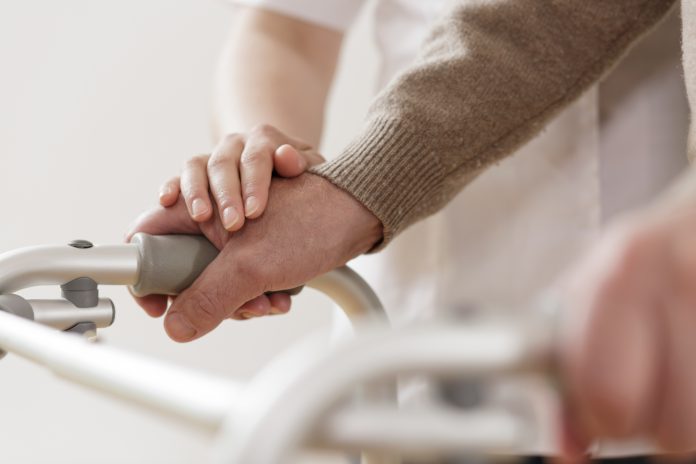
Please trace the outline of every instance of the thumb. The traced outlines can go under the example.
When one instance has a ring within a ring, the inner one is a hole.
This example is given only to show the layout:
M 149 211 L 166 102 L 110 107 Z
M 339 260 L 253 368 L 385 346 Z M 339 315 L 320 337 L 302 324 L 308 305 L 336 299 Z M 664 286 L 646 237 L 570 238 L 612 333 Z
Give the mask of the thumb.
M 198 338 L 213 330 L 224 320 L 228 318 L 235 310 L 254 297 L 263 293 L 263 288 L 254 294 L 254 286 L 249 284 L 243 277 L 243 273 L 235 271 L 232 258 L 223 250 L 219 256 L 211 263 L 193 284 L 176 298 L 170 307 L 164 321 L 164 329 L 172 340 L 179 342 L 187 342 Z
M 299 150 L 291 145 L 286 144 L 279 147 L 274 154 L 274 170 L 282 177 L 290 178 L 298 176 L 306 171 L 310 167 L 323 162 L 324 158 L 313 149 L 309 148 L 303 150 Z

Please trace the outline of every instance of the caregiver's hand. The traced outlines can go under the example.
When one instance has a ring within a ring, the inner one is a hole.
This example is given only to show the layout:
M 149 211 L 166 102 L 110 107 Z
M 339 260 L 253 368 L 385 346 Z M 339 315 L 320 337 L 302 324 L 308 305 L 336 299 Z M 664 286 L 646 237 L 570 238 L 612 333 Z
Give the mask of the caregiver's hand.
M 211 155 L 196 156 L 188 160 L 180 176 L 170 179 L 160 188 L 160 205 L 167 207 L 174 205 L 181 194 L 185 201 L 190 216 L 197 222 L 206 222 L 213 214 L 213 200 L 225 229 L 232 232 L 241 229 L 246 218 L 258 218 L 266 208 L 271 178 L 274 171 L 283 177 L 296 177 L 313 165 L 321 163 L 325 160 L 308 144 L 300 140 L 286 135 L 271 125 L 260 125 L 247 133 L 231 134 L 224 136 Z
M 220 254 L 192 286 L 174 300 L 166 314 L 165 329 L 172 339 L 182 342 L 193 340 L 211 331 L 225 319 L 231 317 L 246 302 L 252 300 L 266 292 L 296 287 L 319 275 L 346 263 L 350 259 L 370 249 L 381 237 L 382 230 L 380 221 L 351 196 L 321 177 L 308 173 L 292 179 L 273 178 L 266 213 L 260 218 L 249 221 L 243 229 L 232 234 L 225 230 L 216 214 L 208 221 L 199 223 L 192 220 L 182 200 L 170 208 L 158 208 L 141 216 L 129 233 L 143 232 L 153 234 L 202 233 L 221 250 Z M 151 314 L 164 313 L 167 302 L 166 296 L 154 296 L 138 302 Z
M 629 218 L 612 228 L 570 277 L 565 294 L 566 307 L 562 314 L 561 358 L 562 373 L 569 400 L 566 419 L 565 448 L 569 456 L 577 456 L 592 439 L 603 438 L 646 437 L 667 452 L 683 452 L 696 450 L 696 194 L 693 176 L 655 207 Z

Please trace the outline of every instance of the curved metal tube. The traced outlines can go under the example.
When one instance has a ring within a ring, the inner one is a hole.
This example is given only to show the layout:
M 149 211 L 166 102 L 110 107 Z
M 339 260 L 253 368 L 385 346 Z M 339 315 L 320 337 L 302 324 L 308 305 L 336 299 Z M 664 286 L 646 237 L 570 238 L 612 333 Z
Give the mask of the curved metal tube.
M 0 347 L 45 366 L 61 376 L 79 383 L 156 409 L 214 429 L 218 427 L 230 411 L 232 397 L 239 387 L 235 384 L 215 380 L 215 385 L 198 380 L 199 374 L 174 368 L 136 356 L 99 346 L 88 345 L 73 336 L 59 333 L 0 311 Z M 354 321 L 364 314 L 371 314 L 375 319 L 385 321 L 383 309 L 376 296 L 355 272 L 347 268 L 340 268 L 307 284 L 337 298 Z M 25 276 L 22 282 L 37 281 L 66 275 L 52 266 L 44 265 L 49 272 L 36 272 L 43 277 L 35 279 L 27 277 L 32 273 L 19 273 L 15 276 Z M 51 323 L 50 301 L 43 302 L 32 301 L 43 319 Z M 162 375 L 177 380 L 164 382 L 149 380 L 162 377 L 151 373 L 163 369 Z M 198 388 L 181 387 L 188 384 L 186 378 L 191 378 Z M 229 389 L 222 402 L 220 384 Z M 54 308 L 60 312 L 67 304 L 61 302 Z M 129 245 L 121 245 L 119 250 L 128 249 Z M 85 268 L 73 265 L 72 270 Z M 214 398 L 212 405 L 206 398 Z M 359 293 L 354 293 L 357 289 L 364 289 Z M 16 284 L 21 279 L 13 279 Z
M 0 254 L 0 294 L 6 294 L 34 286 L 55 284 L 60 285 L 81 277 L 88 277 L 101 285 L 141 285 L 144 277 L 149 281 L 156 280 L 157 275 L 164 275 L 160 287 L 172 286 L 171 291 L 176 289 L 176 284 L 184 276 L 191 281 L 201 273 L 217 254 L 217 250 L 204 237 L 188 236 L 152 236 L 145 234 L 136 234 L 133 243 L 127 244 L 94 247 L 82 249 L 67 245 L 59 246 L 40 246 L 24 248 Z M 342 267 L 311 280 L 307 285 L 328 295 L 344 310 L 352 322 L 367 320 L 377 323 L 387 323 L 387 316 L 377 296 L 361 277 L 347 267 Z
M 81 277 L 90 277 L 99 284 L 114 285 L 132 285 L 137 282 L 139 259 L 138 249 L 135 245 L 124 244 L 120 245 L 98 246 L 86 249 L 80 249 L 69 246 L 39 246 L 19 249 L 0 255 L 0 294 L 12 293 L 30 287 L 42 285 L 62 284 Z
M 245 404 L 247 412 L 243 417 L 243 427 L 238 416 L 229 417 L 220 435 L 217 462 L 224 464 L 251 462 L 258 464 L 276 464 L 305 441 L 313 426 L 357 385 L 408 373 L 483 376 L 489 376 L 514 372 L 526 369 L 545 369 L 549 347 L 548 333 L 533 331 L 533 326 L 518 324 L 454 326 L 442 325 L 432 327 L 419 326 L 362 336 L 310 365 L 291 350 L 284 352 L 281 357 L 256 376 L 242 393 L 239 404 Z
M 76 321 L 88 321 L 94 323 L 97 328 L 104 328 L 108 327 L 113 323 L 115 313 L 113 304 L 111 300 L 102 298 L 98 302 L 96 306 L 88 308 L 78 308 L 68 301 L 64 300 L 27 300 L 32 309 L 34 322 L 46 326 L 61 330 L 66 330 L 72 327 Z
M 333 300 L 346 314 L 354 325 L 366 322 L 381 325 L 388 325 L 388 318 L 381 302 L 370 286 L 354 271 L 347 266 L 343 266 L 313 279 L 305 285 L 323 293 Z
M 241 384 L 211 376 L 113 348 L 89 343 L 78 336 L 59 332 L 4 312 L 0 311 L 0 347 L 48 368 L 56 374 L 74 382 L 157 411 L 180 418 L 186 422 L 211 431 L 216 430 L 222 421 L 233 409 L 236 393 L 243 388 Z
M 239 386 L 230 382 L 202 380 L 200 375 L 136 356 L 99 346 L 87 346 L 81 341 L 22 320 L 0 311 L 0 347 L 45 366 L 63 377 L 108 393 L 166 412 L 212 429 L 218 428 L 231 409 L 231 398 Z M 36 285 L 62 284 L 81 277 L 88 277 L 100 284 L 133 285 L 141 280 L 141 262 L 174 253 L 183 248 L 187 257 L 201 255 L 194 252 L 196 247 L 213 247 L 203 238 L 169 236 L 165 239 L 145 236 L 147 245 L 127 244 L 80 249 L 69 246 L 41 246 L 21 249 L 0 255 L 0 294 L 19 290 Z M 307 285 L 325 293 L 343 308 L 353 322 L 365 319 L 384 324 L 387 320 L 381 303 L 369 286 L 353 271 L 345 267 L 330 272 L 311 281 Z M 94 309 L 75 308 L 65 300 L 31 300 L 35 321 L 65 330 L 65 322 L 73 312 L 78 320 L 88 313 L 96 318 L 97 326 L 108 325 L 112 317 L 110 302 L 104 300 Z M 192 267 L 200 274 L 207 263 L 200 259 L 195 264 L 181 258 L 177 259 L 162 259 L 166 265 L 151 267 L 150 272 L 159 271 L 175 275 L 180 268 L 190 274 Z M 153 380 L 167 376 L 175 381 Z M 197 388 L 181 388 L 192 383 Z M 213 252 L 204 259 L 213 260 Z
M 528 451 L 519 447 L 520 443 L 532 443 L 534 436 L 534 427 L 526 417 L 518 417 L 507 410 L 499 408 L 489 408 L 472 411 L 463 411 L 436 405 L 429 408 L 407 409 L 402 410 L 374 405 L 369 406 L 340 408 L 326 417 L 317 429 L 320 436 L 316 439 L 319 444 L 332 449 L 351 450 L 370 450 L 374 452 L 389 452 L 399 456 L 412 458 L 469 454 L 480 455 L 491 454 L 493 449 L 497 454 L 515 455 Z

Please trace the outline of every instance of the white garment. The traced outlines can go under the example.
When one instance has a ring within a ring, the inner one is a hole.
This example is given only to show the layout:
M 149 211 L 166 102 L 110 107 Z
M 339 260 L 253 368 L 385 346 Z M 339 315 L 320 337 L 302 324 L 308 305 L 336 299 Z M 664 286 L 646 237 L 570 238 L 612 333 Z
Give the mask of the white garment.
M 381 253 L 356 259 L 351 265 L 375 288 L 395 324 L 430 316 L 432 312 L 452 307 L 477 303 L 521 309 L 558 278 L 560 274 L 596 236 L 604 222 L 619 212 L 641 204 L 658 192 L 685 164 L 688 109 L 681 76 L 679 38 L 679 25 L 675 14 L 630 53 L 601 85 L 596 86 L 554 120 L 545 131 L 514 155 L 493 166 L 463 190 L 442 212 L 409 228 Z M 379 0 L 376 9 L 377 42 L 382 56 L 381 85 L 409 65 L 432 21 L 443 10 L 446 0 Z M 266 6 L 308 20 L 315 20 L 320 7 L 325 15 L 318 21 L 323 24 L 346 27 L 348 23 L 339 20 L 354 17 L 363 0 L 238 0 Z
M 343 31 L 349 27 L 357 15 L 365 0 L 231 0 L 231 2 L 237 4 L 263 8 L 298 18 L 310 22 L 327 27 Z

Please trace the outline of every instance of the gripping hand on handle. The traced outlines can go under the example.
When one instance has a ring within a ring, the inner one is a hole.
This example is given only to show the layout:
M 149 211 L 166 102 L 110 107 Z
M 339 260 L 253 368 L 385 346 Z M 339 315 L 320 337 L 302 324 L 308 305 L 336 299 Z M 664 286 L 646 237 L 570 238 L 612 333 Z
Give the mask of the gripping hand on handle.
M 313 147 L 301 140 L 287 135 L 270 125 L 260 125 L 246 133 L 227 134 L 218 144 L 210 155 L 195 156 L 187 161 L 180 176 L 169 180 L 160 188 L 160 204 L 167 208 L 177 206 L 179 199 L 183 200 L 190 218 L 208 230 L 211 222 L 223 228 L 216 234 L 223 238 L 225 231 L 234 232 L 240 230 L 248 219 L 258 218 L 266 209 L 271 180 L 274 174 L 288 178 L 299 176 L 313 165 L 323 162 L 323 158 Z M 282 314 L 289 311 L 291 304 L 289 295 L 280 293 L 271 295 L 261 295 L 246 304 L 230 317 L 237 319 L 245 319 L 272 314 Z M 154 306 L 146 303 L 153 298 L 141 301 L 146 308 L 152 308 L 154 316 L 161 314 L 161 303 Z
M 182 199 L 170 208 L 157 208 L 142 215 L 131 229 L 129 236 L 139 231 L 155 235 L 174 234 L 203 234 L 221 251 L 217 258 L 189 288 L 173 300 L 167 310 L 168 297 L 159 295 L 138 299 L 139 304 L 152 316 L 165 315 L 165 329 L 172 339 L 182 342 L 198 338 L 211 331 L 227 318 L 243 318 L 242 311 L 250 311 L 250 303 L 266 292 L 297 287 L 317 276 L 346 263 L 350 259 L 368 250 L 381 239 L 382 228 L 378 219 L 351 196 L 326 180 L 312 174 L 304 174 L 292 179 L 273 178 L 271 185 L 268 206 L 261 218 L 248 220 L 244 228 L 232 234 L 222 225 L 219 215 L 215 214 L 206 222 L 197 222 L 192 219 Z M 274 294 L 271 299 L 286 296 Z

